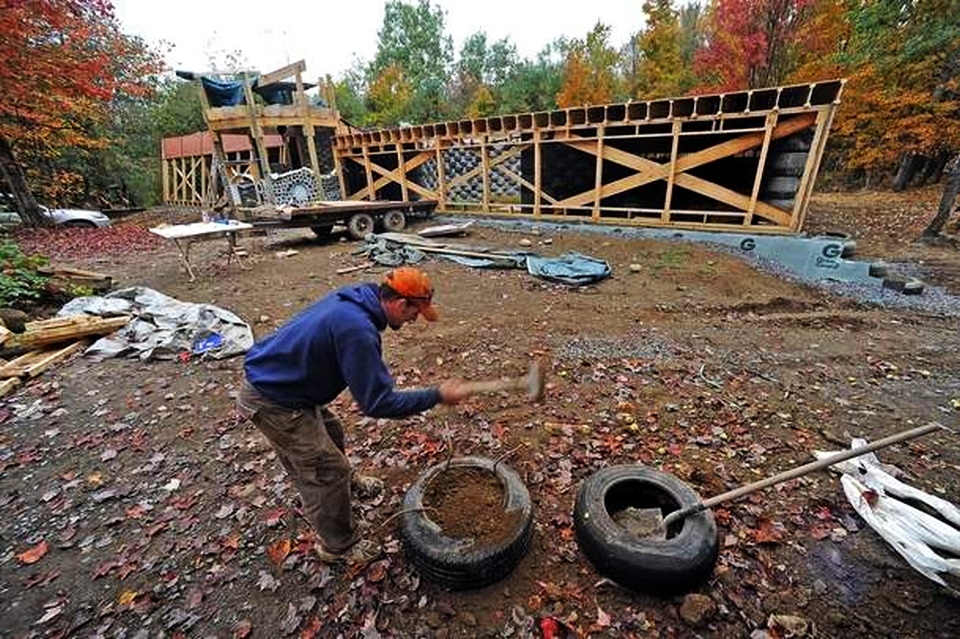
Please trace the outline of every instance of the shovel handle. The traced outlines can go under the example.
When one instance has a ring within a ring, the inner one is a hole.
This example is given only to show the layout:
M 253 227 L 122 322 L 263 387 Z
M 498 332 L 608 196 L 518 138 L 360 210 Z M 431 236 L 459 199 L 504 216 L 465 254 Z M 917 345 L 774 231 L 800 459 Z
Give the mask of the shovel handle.
M 733 500 L 762 489 L 797 478 L 828 467 L 845 460 L 866 454 L 888 446 L 922 436 L 937 430 L 945 430 L 946 427 L 936 422 L 932 422 L 923 426 L 886 437 L 861 447 L 839 452 L 835 454 L 741 487 L 703 501 L 698 504 L 670 513 L 663 519 L 662 527 L 666 528 L 671 524 L 693 514 L 722 503 Z

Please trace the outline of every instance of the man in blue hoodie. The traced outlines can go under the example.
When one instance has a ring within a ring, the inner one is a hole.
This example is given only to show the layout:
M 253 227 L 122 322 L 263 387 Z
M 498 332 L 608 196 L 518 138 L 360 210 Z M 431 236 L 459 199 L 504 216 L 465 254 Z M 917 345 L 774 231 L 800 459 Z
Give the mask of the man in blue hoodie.
M 299 314 L 273 334 L 255 344 L 245 356 L 245 380 L 237 400 L 239 411 L 254 422 L 269 440 L 300 495 L 304 513 L 321 538 L 316 551 L 323 561 L 367 561 L 380 552 L 374 541 L 361 539 L 351 509 L 351 487 L 360 494 L 380 492 L 383 483 L 377 478 L 354 476 L 346 455 L 343 426 L 327 406 L 347 387 L 363 413 L 376 418 L 401 418 L 428 410 L 439 403 L 456 404 L 468 396 L 461 380 L 448 380 L 435 387 L 419 390 L 398 391 L 382 357 L 381 332 L 388 326 L 395 330 L 422 315 L 428 322 L 437 320 L 437 312 L 432 303 L 433 290 L 426 273 L 408 266 L 392 270 L 381 284 L 367 283 L 335 290 Z

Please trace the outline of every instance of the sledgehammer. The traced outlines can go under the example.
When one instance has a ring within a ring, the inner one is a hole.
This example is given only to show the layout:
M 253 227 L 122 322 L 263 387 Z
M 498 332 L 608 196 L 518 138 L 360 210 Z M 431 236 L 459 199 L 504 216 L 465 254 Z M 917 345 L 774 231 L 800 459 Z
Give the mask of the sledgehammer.
M 464 389 L 471 394 L 499 392 L 505 390 L 526 390 L 530 401 L 535 402 L 542 399 L 545 389 L 544 381 L 546 373 L 546 367 L 538 361 L 531 362 L 529 373 L 525 376 L 518 378 L 464 382 Z

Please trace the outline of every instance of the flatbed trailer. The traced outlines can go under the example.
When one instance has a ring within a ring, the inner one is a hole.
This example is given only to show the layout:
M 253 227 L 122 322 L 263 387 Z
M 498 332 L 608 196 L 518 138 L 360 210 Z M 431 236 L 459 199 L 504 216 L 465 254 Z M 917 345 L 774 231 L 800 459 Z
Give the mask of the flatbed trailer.
M 249 210 L 242 217 L 256 228 L 311 228 L 318 237 L 328 236 L 336 224 L 345 225 L 348 232 L 354 239 L 361 239 L 378 229 L 390 232 L 398 232 L 405 228 L 408 219 L 430 217 L 439 203 L 435 200 L 405 201 L 317 201 L 298 206 L 279 207 L 267 215 Z

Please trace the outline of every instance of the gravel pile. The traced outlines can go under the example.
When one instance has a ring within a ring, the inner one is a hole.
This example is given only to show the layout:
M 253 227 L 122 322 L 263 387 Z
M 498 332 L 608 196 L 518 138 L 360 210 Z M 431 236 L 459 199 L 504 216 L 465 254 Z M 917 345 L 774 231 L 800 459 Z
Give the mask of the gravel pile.
M 679 347 L 668 339 L 658 335 L 636 333 L 612 337 L 594 337 L 580 336 L 558 344 L 553 352 L 558 360 L 619 360 L 632 358 L 654 360 L 669 359 L 679 352 Z
M 939 287 L 927 285 L 920 295 L 906 295 L 893 290 L 883 288 L 879 278 L 874 282 L 838 282 L 802 277 L 777 262 L 762 258 L 750 257 L 741 251 L 725 245 L 698 243 L 702 247 L 725 253 L 739 259 L 748 261 L 759 270 L 786 280 L 813 286 L 830 294 L 849 298 L 868 306 L 920 312 L 951 317 L 960 316 L 960 298 Z M 478 224 L 506 231 L 529 232 L 536 230 L 551 232 L 565 231 L 586 234 L 593 234 L 635 239 L 672 239 L 668 237 L 653 238 L 642 229 L 580 224 L 559 224 L 513 220 L 478 220 Z M 917 265 L 901 263 L 884 263 L 890 275 L 907 279 L 915 277 L 923 281 L 923 270 Z

